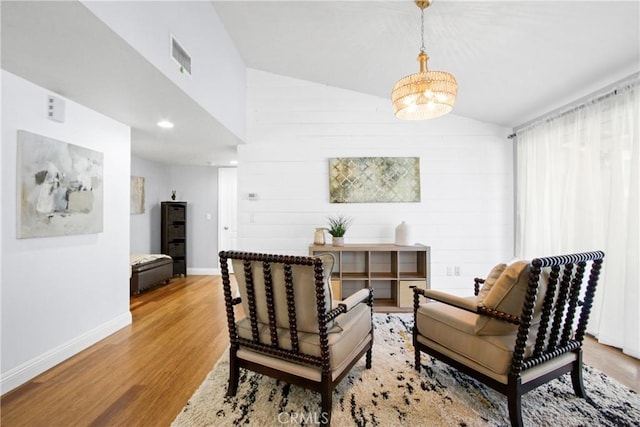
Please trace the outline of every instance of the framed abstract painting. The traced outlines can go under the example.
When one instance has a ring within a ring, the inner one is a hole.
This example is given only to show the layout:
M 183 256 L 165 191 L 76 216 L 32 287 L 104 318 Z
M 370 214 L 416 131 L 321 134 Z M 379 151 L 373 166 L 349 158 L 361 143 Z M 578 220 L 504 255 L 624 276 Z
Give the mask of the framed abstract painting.
M 17 161 L 18 223 L 17 238 L 29 238 L 96 233 L 103 232 L 103 153 L 22 130 L 18 130 Z

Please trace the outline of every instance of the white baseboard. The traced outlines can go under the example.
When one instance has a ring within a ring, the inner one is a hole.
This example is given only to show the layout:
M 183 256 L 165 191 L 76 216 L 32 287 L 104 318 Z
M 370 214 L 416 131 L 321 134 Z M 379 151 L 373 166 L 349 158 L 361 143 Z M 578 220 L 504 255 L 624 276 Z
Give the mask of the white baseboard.
M 49 369 L 92 345 L 126 326 L 132 323 L 132 317 L 130 312 L 127 312 L 65 343 L 0 375 L 0 394 L 3 394 L 23 384 Z
M 187 274 L 190 275 L 219 275 L 221 274 L 219 269 L 217 268 L 187 268 Z

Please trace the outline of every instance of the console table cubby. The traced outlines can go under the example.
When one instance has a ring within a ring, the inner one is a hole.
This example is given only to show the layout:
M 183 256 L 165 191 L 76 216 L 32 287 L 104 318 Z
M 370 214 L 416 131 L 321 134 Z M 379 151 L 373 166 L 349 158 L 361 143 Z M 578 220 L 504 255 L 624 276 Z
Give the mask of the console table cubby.
M 422 245 L 400 246 L 392 244 L 346 244 L 342 246 L 322 245 L 311 245 L 308 250 L 311 256 L 326 253 L 332 253 L 336 259 L 331 278 L 332 291 L 334 299 L 343 299 L 363 288 L 374 288 L 375 307 L 382 307 L 408 309 L 413 306 L 413 293 L 412 288 L 417 286 L 425 288 L 430 288 L 430 247 Z

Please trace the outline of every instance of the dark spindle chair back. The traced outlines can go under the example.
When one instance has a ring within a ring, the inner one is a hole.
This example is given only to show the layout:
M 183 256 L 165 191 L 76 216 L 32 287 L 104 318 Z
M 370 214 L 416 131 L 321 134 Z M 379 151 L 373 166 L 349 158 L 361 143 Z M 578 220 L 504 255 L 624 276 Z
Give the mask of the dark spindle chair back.
M 585 397 L 582 375 L 582 346 L 604 256 L 602 251 L 546 257 L 494 267 L 487 279 L 475 278 L 474 298 L 464 298 L 429 289 L 414 289 L 414 316 L 416 320 L 414 328 L 415 368 L 419 371 L 421 366 L 420 353 L 425 352 L 455 367 L 507 396 L 510 419 L 513 426 L 522 426 L 521 395 L 565 373 L 570 373 L 574 390 L 578 396 Z M 421 303 L 422 296 L 438 302 Z
M 230 371 L 228 395 L 235 395 L 239 378 L 239 368 L 244 368 L 319 392 L 322 400 L 321 425 L 328 425 L 331 417 L 332 391 L 358 360 L 366 353 L 366 367 L 371 368 L 373 336 L 372 312 L 373 298 L 372 290 L 362 290 L 343 301 L 332 301 L 330 280 L 335 260 L 332 254 L 313 256 L 291 256 L 231 251 L 223 251 L 219 253 L 230 340 Z M 240 303 L 245 316 L 236 318 L 236 307 Z M 349 328 L 354 328 L 348 339 L 339 339 L 349 332 Z M 237 292 L 231 280 L 235 277 Z

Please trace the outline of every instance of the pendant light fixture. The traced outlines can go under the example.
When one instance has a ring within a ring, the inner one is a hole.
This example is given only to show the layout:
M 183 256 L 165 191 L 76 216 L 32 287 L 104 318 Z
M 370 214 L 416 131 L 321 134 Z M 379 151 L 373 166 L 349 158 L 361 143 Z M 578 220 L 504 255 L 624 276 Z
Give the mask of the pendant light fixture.
M 421 38 L 422 44 L 418 58 L 420 66 L 420 72 L 403 77 L 394 85 L 391 96 L 396 117 L 405 120 L 421 120 L 435 118 L 449 113 L 453 108 L 457 93 L 457 82 L 452 74 L 442 71 L 429 71 L 427 67 L 428 56 L 425 51 L 424 38 L 424 10 L 431 4 L 431 0 L 415 0 L 416 5 L 421 9 Z

